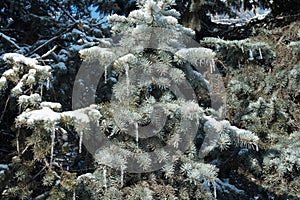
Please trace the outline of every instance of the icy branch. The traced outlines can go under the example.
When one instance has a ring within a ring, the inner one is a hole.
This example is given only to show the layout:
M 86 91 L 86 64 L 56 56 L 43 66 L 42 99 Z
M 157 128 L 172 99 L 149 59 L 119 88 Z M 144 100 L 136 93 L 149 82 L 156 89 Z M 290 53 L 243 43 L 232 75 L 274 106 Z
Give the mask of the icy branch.
M 244 9 L 243 6 L 238 9 L 231 7 L 231 11 L 236 14 L 236 17 L 234 18 L 230 18 L 228 15 L 224 14 L 219 14 L 213 15 L 210 13 L 207 14 L 210 16 L 212 22 L 219 24 L 231 25 L 242 26 L 248 23 L 254 19 L 263 19 L 272 11 L 269 9 L 265 9 L 260 6 L 258 7 L 254 7 L 250 10 L 246 9 Z

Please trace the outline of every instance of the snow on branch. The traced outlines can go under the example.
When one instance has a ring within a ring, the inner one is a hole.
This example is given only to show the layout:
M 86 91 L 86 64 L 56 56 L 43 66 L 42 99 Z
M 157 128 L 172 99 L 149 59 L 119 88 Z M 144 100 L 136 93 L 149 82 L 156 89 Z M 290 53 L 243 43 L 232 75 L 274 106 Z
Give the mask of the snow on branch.
M 269 44 L 259 41 L 261 42 L 254 41 L 250 39 L 236 40 L 225 40 L 211 37 L 207 37 L 201 41 L 201 45 L 211 48 L 217 53 L 217 57 L 223 57 L 225 61 L 230 63 L 227 63 L 234 66 L 240 64 L 246 61 L 255 62 L 259 62 L 267 64 L 272 62 L 272 61 L 276 55 Z
M 28 58 L 20 54 L 16 53 L 6 53 L 3 57 L 4 61 L 12 66 L 12 68 L 5 71 L 0 79 L 0 90 L 4 89 L 8 81 L 14 82 L 15 86 L 11 90 L 11 95 L 18 96 L 24 93 L 24 89 L 29 88 L 32 93 L 33 87 L 44 82 L 46 79 L 48 82 L 51 75 L 51 70 L 53 69 L 49 66 L 45 66 L 39 65 L 37 60 L 32 58 Z
M 97 109 L 96 111 L 95 104 L 85 108 L 72 111 L 61 112 L 56 112 L 51 109 L 57 108 L 61 105 L 57 103 L 47 102 L 42 102 L 42 109 L 32 110 L 28 109 L 19 115 L 16 119 L 16 127 L 28 127 L 34 129 L 39 126 L 47 131 L 51 134 L 51 163 L 53 156 L 53 148 L 55 136 L 55 130 L 59 127 L 59 123 L 67 118 L 70 118 L 70 123 L 74 125 L 75 129 L 80 135 L 79 142 L 79 153 L 81 153 L 81 149 L 83 138 L 83 134 L 87 129 L 90 122 L 95 122 L 97 123 L 101 116 L 100 112 Z
M 175 59 L 183 59 L 191 63 L 193 66 L 198 67 L 208 66 L 210 68 L 211 74 L 214 70 L 215 72 L 215 64 L 214 60 L 215 54 L 212 50 L 207 48 L 200 47 L 198 48 L 184 48 L 180 50 L 175 53 L 176 56 Z
M 218 121 L 210 116 L 203 116 L 205 121 L 203 129 L 206 134 L 206 137 L 199 152 L 199 157 L 203 157 L 206 155 L 216 147 L 220 148 L 222 150 L 227 149 L 231 144 L 235 144 L 236 146 L 243 147 L 251 148 L 257 151 L 259 150 L 258 147 L 259 137 L 255 134 L 250 131 L 242 129 L 237 128 L 236 126 L 232 126 L 229 121 L 226 120 Z
M 226 14 L 219 14 L 217 13 L 214 15 L 210 13 L 206 14 L 209 16 L 210 16 L 212 22 L 217 24 L 232 25 L 238 26 L 242 26 L 246 24 L 255 19 L 264 19 L 271 11 L 272 10 L 268 8 L 264 8 L 261 6 L 255 7 L 254 4 L 251 10 L 247 9 L 243 9 L 245 8 L 242 6 L 238 9 L 237 9 L 232 6 L 230 8 L 233 13 L 235 13 L 236 17 L 234 18 L 228 16 L 230 15 Z

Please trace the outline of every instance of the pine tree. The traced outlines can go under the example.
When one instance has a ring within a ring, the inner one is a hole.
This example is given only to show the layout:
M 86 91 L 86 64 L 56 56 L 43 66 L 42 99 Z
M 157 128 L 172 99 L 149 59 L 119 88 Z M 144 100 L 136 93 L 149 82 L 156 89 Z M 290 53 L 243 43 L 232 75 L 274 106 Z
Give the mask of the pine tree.
M 297 126 L 299 120 L 297 108 L 299 96 L 299 26 L 296 22 L 286 29 L 272 30 L 249 28 L 250 25 L 259 24 L 282 14 L 278 6 L 280 1 L 269 2 L 261 1 L 212 1 L 138 0 L 133 7 L 134 1 L 24 1 L 5 1 L 0 3 L 1 38 L 0 83 L 2 113 L 0 118 L 1 126 L 1 141 L 0 156 L 5 158 L 0 165 L 0 191 L 2 199 L 175 199 L 250 198 L 247 190 L 248 184 L 232 185 L 234 181 L 238 181 L 235 169 L 248 170 L 242 174 L 249 178 L 250 174 L 262 182 L 264 193 L 283 198 L 296 198 L 299 185 L 299 132 Z M 228 41 L 228 37 L 238 39 L 257 34 L 260 29 L 276 38 L 276 45 L 259 37 Z M 201 47 L 195 40 L 195 33 L 191 28 L 202 34 L 208 30 L 210 36 L 225 36 L 223 39 L 210 37 L 200 40 Z M 102 11 L 98 19 L 89 19 L 89 8 L 92 4 Z M 101 18 L 113 10 L 117 13 L 107 17 L 110 25 L 103 30 Z M 283 18 L 288 22 L 297 15 L 273 18 L 275 24 Z M 209 18 L 211 26 L 207 27 L 204 20 Z M 291 0 L 282 9 L 289 8 Z M 269 12 L 261 14 L 261 8 Z M 239 35 L 239 30 L 248 34 Z M 122 12 L 122 6 L 129 10 Z M 72 90 L 72 111 L 70 104 Z M 228 84 L 224 89 L 223 80 Z M 102 38 L 105 34 L 111 38 Z M 256 134 L 263 138 L 261 142 Z M 111 35 L 106 31 L 111 28 Z M 238 29 L 237 33 L 229 34 Z M 297 9 L 290 10 L 295 13 Z
M 114 35 L 122 34 L 118 41 L 107 48 L 99 47 L 92 47 L 80 51 L 86 70 L 93 74 L 104 74 L 104 82 L 115 81 L 112 92 L 112 101 L 101 104 L 100 112 L 104 117 L 100 123 L 100 129 L 111 139 L 106 146 L 100 146 L 95 155 L 96 161 L 102 172 L 102 182 L 104 196 L 110 188 L 117 188 L 124 185 L 124 175 L 129 172 L 133 173 L 150 171 L 148 175 L 157 176 L 162 173 L 167 183 L 176 188 L 176 182 L 182 179 L 196 185 L 201 183 L 216 187 L 215 183 L 218 169 L 213 165 L 200 162 L 198 153 L 201 159 L 216 147 L 222 150 L 227 149 L 230 144 L 257 149 L 258 137 L 249 131 L 243 130 L 230 125 L 229 121 L 216 119 L 222 114 L 212 108 L 208 109 L 198 105 L 198 98 L 193 100 L 184 98 L 171 86 L 183 84 L 187 77 L 189 84 L 197 86 L 207 91 L 213 82 L 212 80 L 206 80 L 203 74 L 208 73 L 213 74 L 215 70 L 214 53 L 209 49 L 200 47 L 191 48 L 184 45 L 184 35 L 193 36 L 194 32 L 190 29 L 185 28 L 178 24 L 177 20 L 179 13 L 172 8 L 174 1 L 137 1 L 138 10 L 132 11 L 127 17 L 116 15 L 112 15 L 107 19 L 113 24 L 112 29 Z M 202 130 L 206 135 L 201 148 L 194 145 L 195 138 L 201 135 Z M 107 172 L 119 174 L 119 185 L 115 185 L 107 176 Z M 90 83 L 80 76 L 80 85 L 78 89 L 80 95 Z M 92 93 L 87 96 L 83 95 L 75 100 L 82 107 Z M 151 116 L 151 112 L 155 112 L 156 104 L 162 109 L 163 115 Z M 151 129 L 144 129 L 149 132 L 142 131 L 150 122 L 157 129 L 154 136 Z M 166 117 L 165 126 L 159 131 L 160 125 L 159 121 Z M 137 198 L 138 193 L 143 191 L 132 190 L 131 198 Z M 192 65 L 202 70 L 198 77 Z M 96 65 L 103 68 L 100 73 L 93 69 Z M 94 140 L 100 136 L 90 132 L 90 137 Z M 189 145 L 187 149 L 182 149 L 182 145 L 186 140 Z M 91 84 L 90 91 L 96 91 L 95 84 Z M 150 191 L 149 198 L 155 196 L 156 191 Z M 168 145 L 173 148 L 164 148 L 164 145 Z M 174 178 L 173 174 L 177 174 L 178 178 Z M 182 194 L 176 194 L 179 199 Z M 192 134 L 193 127 L 196 134 Z M 159 171 L 156 166 L 162 167 Z
M 158 181 L 164 177 L 168 186 L 176 188 L 180 181 L 185 180 L 189 182 L 179 191 L 169 195 L 178 197 L 185 195 L 184 191 L 192 191 L 201 196 L 201 184 L 215 186 L 218 169 L 213 165 L 200 162 L 198 153 L 201 159 L 214 148 L 218 146 L 222 150 L 232 143 L 242 146 L 257 147 L 258 138 L 250 132 L 231 126 L 227 120 L 217 121 L 213 115 L 216 111 L 199 106 L 196 96 L 189 97 L 174 86 L 188 88 L 188 84 L 202 87 L 202 91 L 209 91 L 210 83 L 203 75 L 207 71 L 212 74 L 215 70 L 214 53 L 209 49 L 200 47 L 192 48 L 184 46 L 183 35 L 193 36 L 194 32 L 178 24 L 179 13 L 172 8 L 174 1 L 137 1 L 139 9 L 131 12 L 128 17 L 113 15 L 108 18 L 113 25 L 112 30 L 114 34 L 121 33 L 125 35 L 118 42 L 114 41 L 103 43 L 102 47 L 96 46 L 79 51 L 86 65 L 100 68 L 104 75 L 104 85 L 113 82 L 111 102 L 101 102 L 97 105 L 82 104 L 89 96 L 83 95 L 78 99 L 73 93 L 75 111 L 60 112 L 62 106 L 58 103 L 43 101 L 43 83 L 49 88 L 49 79 L 51 75 L 49 66 L 38 65 L 38 61 L 18 54 L 4 54 L 4 60 L 14 67 L 2 73 L 1 82 L 1 89 L 11 83 L 16 84 L 11 90 L 11 95 L 18 100 L 20 114 L 16 120 L 16 127 L 21 134 L 25 127 L 32 129 L 32 134 L 26 138 L 26 142 L 19 141 L 19 133 L 16 140 L 18 154 L 15 158 L 18 184 L 7 191 L 8 197 L 16 191 L 20 191 L 20 185 L 25 182 L 24 173 L 29 174 L 33 171 L 23 171 L 20 157 L 31 148 L 34 154 L 32 165 L 38 162 L 43 162 L 47 170 L 43 178 L 43 185 L 51 187 L 56 179 L 56 184 L 51 189 L 49 198 L 64 198 L 71 195 L 86 195 L 81 191 L 75 191 L 83 185 L 80 176 L 76 181 L 74 175 L 66 170 L 59 172 L 55 168 L 61 168 L 64 163 L 55 158 L 59 152 L 57 144 L 63 142 L 68 136 L 68 127 L 72 126 L 79 136 L 78 153 L 82 153 L 82 143 L 86 144 L 86 148 L 94 153 L 97 169 L 89 178 L 92 183 L 100 186 L 103 190 L 97 192 L 93 189 L 91 192 L 95 199 L 96 194 L 108 198 L 115 194 L 116 190 L 128 187 L 128 179 L 131 173 L 149 172 L 145 175 L 154 177 L 153 183 L 136 181 L 137 187 L 129 191 L 125 198 L 136 198 L 140 197 L 149 198 L 159 195 L 158 188 L 162 187 Z M 97 95 L 95 85 L 80 80 L 73 85 L 79 92 L 94 91 L 93 96 Z M 195 136 L 201 135 L 201 130 L 208 136 L 204 140 L 201 148 L 194 145 Z M 14 194 L 22 198 L 31 195 L 29 190 Z M 89 68 L 89 78 L 93 78 L 96 69 Z M 202 74 L 194 70 L 192 65 L 203 68 Z M 93 140 L 100 141 L 91 147 L 88 147 Z M 108 138 L 106 145 L 100 139 Z M 151 123 L 152 129 L 146 128 Z M 102 131 L 95 132 L 95 128 Z M 174 178 L 175 173 L 180 176 Z M 63 144 L 68 146 L 68 141 Z M 123 191 L 119 195 L 124 196 Z M 194 187 L 188 185 L 193 183 Z

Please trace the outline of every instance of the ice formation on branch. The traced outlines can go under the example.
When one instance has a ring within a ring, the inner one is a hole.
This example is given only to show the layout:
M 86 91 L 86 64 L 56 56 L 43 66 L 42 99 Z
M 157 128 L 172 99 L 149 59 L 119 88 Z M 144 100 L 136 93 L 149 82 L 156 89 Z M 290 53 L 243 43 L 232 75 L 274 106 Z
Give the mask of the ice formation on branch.
M 223 57 L 225 61 L 226 61 L 228 65 L 240 67 L 243 63 L 248 61 L 253 62 L 262 63 L 260 64 L 266 65 L 270 64 L 276 56 L 275 52 L 270 45 L 264 42 L 257 42 L 250 39 L 238 40 L 224 40 L 217 38 L 210 38 L 204 38 L 201 44 L 213 49 L 216 53 L 218 57 Z
M 80 137 L 79 140 L 79 153 L 81 153 L 82 147 L 83 133 L 88 127 L 90 122 L 94 122 L 98 123 L 98 121 L 101 115 L 99 111 L 92 105 L 86 108 L 73 111 L 60 112 L 56 112 L 51 109 L 60 109 L 61 105 L 57 103 L 46 102 L 41 104 L 41 109 L 32 110 L 28 109 L 23 112 L 17 117 L 16 122 L 16 127 L 28 127 L 34 129 L 40 128 L 46 130 L 50 134 L 51 142 L 50 163 L 52 166 L 55 141 L 55 129 L 59 128 L 59 124 L 66 118 L 70 118 L 71 122 L 74 126 L 76 131 L 78 132 Z
M 245 10 L 244 5 L 244 0 L 242 0 L 241 5 L 241 7 L 237 9 L 237 8 L 231 7 L 230 6 L 231 12 L 235 14 L 235 18 L 231 17 L 230 18 L 228 14 L 219 14 L 217 13 L 214 15 L 210 13 L 206 14 L 210 17 L 212 22 L 219 24 L 233 25 L 238 26 L 242 26 L 246 24 L 255 19 L 259 19 L 260 20 L 265 18 L 271 11 L 271 9 L 265 8 L 263 8 L 260 4 L 256 7 L 253 3 L 251 11 L 247 7 Z

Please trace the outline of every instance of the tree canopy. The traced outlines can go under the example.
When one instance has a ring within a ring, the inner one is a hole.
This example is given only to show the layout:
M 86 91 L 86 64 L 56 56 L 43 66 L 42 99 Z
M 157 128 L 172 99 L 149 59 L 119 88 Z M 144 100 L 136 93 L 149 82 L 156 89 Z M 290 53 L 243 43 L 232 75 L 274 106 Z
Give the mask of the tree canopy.
M 2 0 L 0 4 L 0 191 L 1 199 L 252 199 L 298 199 L 300 184 L 299 172 L 300 168 L 300 111 L 299 107 L 300 95 L 300 2 L 295 0 L 99 0 Z

